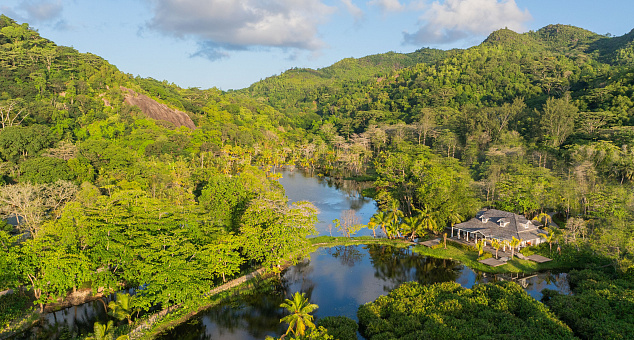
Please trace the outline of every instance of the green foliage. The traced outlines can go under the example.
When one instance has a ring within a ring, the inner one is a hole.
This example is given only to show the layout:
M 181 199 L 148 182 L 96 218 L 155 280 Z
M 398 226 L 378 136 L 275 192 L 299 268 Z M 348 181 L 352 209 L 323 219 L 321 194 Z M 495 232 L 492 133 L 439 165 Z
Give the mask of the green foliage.
M 564 295 L 554 291 L 545 290 L 542 300 L 560 319 L 570 326 L 575 335 L 583 339 L 625 339 L 634 337 L 634 285 L 631 280 L 620 278 L 614 278 L 598 271 L 584 270 L 582 271 L 570 271 L 569 276 L 570 285 L 573 290 L 573 295 Z
M 312 322 L 313 316 L 309 314 L 319 307 L 318 306 L 309 302 L 304 293 L 295 292 L 293 299 L 287 299 L 279 306 L 286 309 L 291 314 L 282 318 L 279 322 L 284 322 L 289 324 L 289 327 L 286 333 L 287 335 L 291 332 L 298 337 L 303 337 L 306 333 L 307 329 L 316 329 L 316 325 Z
M 445 339 L 458 339 L 479 337 L 546 338 L 575 339 L 570 329 L 556 318 L 547 308 L 524 292 L 520 286 L 512 282 L 493 283 L 476 285 L 470 289 L 466 289 L 454 282 L 441 283 L 425 286 L 414 282 L 401 285 L 386 296 L 382 296 L 373 302 L 361 306 L 357 313 L 362 334 L 369 339 L 383 339 L 387 338 L 402 339 L 424 338 Z
M 324 327 L 327 331 L 334 339 L 345 340 L 356 340 L 357 336 L 358 324 L 353 320 L 347 317 L 341 316 L 327 316 L 319 319 L 317 323 L 317 327 Z
M 0 296 L 0 328 L 3 328 L 12 321 L 24 315 L 32 306 L 31 300 L 28 296 L 21 292 L 16 292 L 12 294 L 7 294 Z
M 74 180 L 76 176 L 73 171 L 68 165 L 67 161 L 60 159 L 49 157 L 40 157 L 36 158 L 32 158 L 25 161 L 20 164 L 20 169 L 22 173 L 21 180 L 26 182 L 37 183 L 52 183 L 58 180 Z
M 40 151 L 52 145 L 53 141 L 47 127 L 40 125 L 33 125 L 28 127 L 16 126 L 4 128 L 0 132 L 0 155 L 6 160 L 17 162 L 28 157 L 36 156 Z

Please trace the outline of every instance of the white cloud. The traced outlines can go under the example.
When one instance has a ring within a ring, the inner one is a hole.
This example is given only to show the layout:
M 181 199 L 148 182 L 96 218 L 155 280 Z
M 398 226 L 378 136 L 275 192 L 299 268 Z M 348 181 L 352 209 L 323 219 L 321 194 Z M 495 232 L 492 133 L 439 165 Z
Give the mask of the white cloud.
M 271 0 L 267 1 L 255 0 L 153 0 L 153 17 L 147 25 L 151 28 L 164 33 L 181 37 L 192 37 L 200 41 L 202 48 L 196 55 L 208 56 L 211 60 L 224 55 L 226 50 L 242 50 L 254 47 L 268 47 L 291 48 L 307 50 L 316 50 L 326 45 L 318 38 L 318 26 L 326 21 L 335 8 L 323 4 L 321 0 Z
M 387 12 L 394 12 L 401 11 L 405 9 L 405 5 L 401 4 L 399 0 L 371 0 L 373 1 L 369 1 L 369 5 L 371 5 L 379 7 L 382 11 Z
M 20 6 L 27 14 L 29 19 L 41 22 L 51 21 L 57 19 L 61 14 L 63 7 L 60 1 L 51 2 L 47 1 L 24 1 Z
M 362 10 L 357 6 L 352 3 L 352 0 L 341 0 L 345 7 L 348 12 L 354 17 L 355 21 L 359 21 L 362 19 L 364 14 Z
M 42 23 L 54 23 L 55 27 L 61 27 L 64 22 L 61 18 L 63 6 L 60 0 L 55 1 L 39 0 L 29 0 L 25 1 L 22 1 L 19 5 L 14 8 L 12 8 L 5 6 L 0 7 L 1 11 L 13 19 L 31 24 Z
M 532 19 L 528 10 L 522 11 L 513 0 L 446 0 L 442 3 L 435 0 L 425 11 L 420 19 L 422 24 L 417 32 L 411 33 L 404 33 L 404 42 L 411 44 L 437 43 L 441 44 L 454 42 L 462 39 L 479 35 L 486 35 L 495 30 L 506 27 L 512 30 L 521 32 L 525 30 L 524 23 Z

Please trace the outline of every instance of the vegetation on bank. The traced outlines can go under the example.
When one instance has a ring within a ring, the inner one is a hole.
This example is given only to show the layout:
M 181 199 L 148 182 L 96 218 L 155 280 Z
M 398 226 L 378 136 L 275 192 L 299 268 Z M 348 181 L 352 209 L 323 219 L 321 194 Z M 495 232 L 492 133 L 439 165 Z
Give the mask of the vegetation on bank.
M 449 282 L 425 285 L 414 282 L 406 283 L 393 290 L 386 296 L 381 296 L 373 302 L 361 306 L 357 313 L 362 335 L 368 339 L 462 339 L 484 337 L 488 338 L 507 337 L 522 339 L 536 338 L 543 339 L 574 339 L 573 333 L 568 326 L 559 320 L 542 304 L 531 297 L 516 283 L 506 281 L 497 283 L 479 284 L 470 289 L 464 288 L 454 282 Z
M 483 43 L 467 50 L 444 51 L 423 49 L 409 55 L 390 53 L 356 60 L 348 59 L 322 70 L 294 70 L 253 85 L 248 90 L 225 93 L 217 89 L 183 89 L 171 83 L 126 75 L 97 55 L 83 54 L 41 37 L 36 31 L 1 14 L 0 31 L 0 215 L 18 220 L 18 226 L 0 225 L 0 289 L 26 287 L 41 309 L 83 286 L 109 293 L 125 287 L 141 287 L 134 307 L 147 310 L 152 306 L 170 307 L 195 298 L 235 276 L 245 267 L 264 266 L 276 272 L 290 253 L 296 258 L 312 249 L 306 237 L 312 234 L 315 211 L 307 202 L 289 206 L 276 179 L 279 166 L 295 167 L 337 178 L 362 178 L 372 181 L 371 193 L 381 209 L 371 224 L 392 238 L 411 238 L 440 233 L 445 227 L 470 218 L 480 206 L 491 206 L 533 217 L 553 211 L 561 226 L 551 243 L 561 245 L 561 256 L 545 247 L 535 250 L 555 259 L 554 265 L 574 267 L 584 262 L 610 266 L 617 273 L 628 273 L 634 267 L 634 46 L 634 32 L 613 39 L 571 26 L 553 25 L 523 35 L 500 29 Z M 169 121 L 151 119 L 147 112 L 126 102 L 127 88 L 188 115 L 197 128 L 177 127 Z M 355 224 L 342 218 L 345 234 L 352 234 Z M 513 259 L 514 269 L 531 268 Z M 463 261 L 474 261 L 467 251 Z
M 582 339 L 628 339 L 634 337 L 634 278 L 631 272 L 626 275 L 620 275 L 603 271 L 591 270 L 569 271 L 569 281 L 573 294 L 566 295 L 550 290 L 544 290 L 542 301 L 558 318 L 570 326 L 576 335 Z

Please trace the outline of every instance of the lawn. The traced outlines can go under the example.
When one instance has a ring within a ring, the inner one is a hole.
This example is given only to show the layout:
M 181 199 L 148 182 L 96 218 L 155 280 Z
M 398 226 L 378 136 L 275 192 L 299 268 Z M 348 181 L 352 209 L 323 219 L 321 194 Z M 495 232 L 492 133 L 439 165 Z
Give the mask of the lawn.
M 558 269 L 568 269 L 569 267 L 555 260 L 540 264 L 527 260 L 522 260 L 516 257 L 501 266 L 493 267 L 478 262 L 479 257 L 477 251 L 469 249 L 470 248 L 460 244 L 448 241 L 446 250 L 441 243 L 438 247 L 430 248 L 420 245 L 414 246 L 413 251 L 419 254 L 438 258 L 456 260 L 475 270 L 492 273 L 529 273 L 538 271 Z

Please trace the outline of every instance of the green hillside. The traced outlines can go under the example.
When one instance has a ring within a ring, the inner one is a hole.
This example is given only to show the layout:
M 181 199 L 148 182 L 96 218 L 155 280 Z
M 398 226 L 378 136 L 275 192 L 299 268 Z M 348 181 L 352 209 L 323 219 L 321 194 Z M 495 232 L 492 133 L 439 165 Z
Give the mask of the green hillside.
M 55 44 L 27 26 L 0 15 L 0 216 L 14 219 L 17 225 L 0 224 L 0 289 L 27 287 L 28 294 L 1 297 L 0 332 L 20 327 L 18 322 L 43 311 L 76 290 L 110 293 L 125 287 L 142 287 L 134 297 L 133 310 L 182 305 L 197 309 L 201 294 L 246 271 L 261 267 L 277 273 L 285 262 L 298 263 L 310 250 L 306 237 L 313 233 L 317 213 L 309 202 L 289 203 L 278 181 L 278 167 L 298 168 L 338 181 L 345 178 L 369 182 L 364 193 L 375 198 L 379 210 L 372 220 L 390 238 L 441 238 L 445 228 L 470 218 L 483 206 L 515 212 L 543 222 L 554 219 L 549 241 L 528 251 L 552 257 L 556 267 L 600 270 L 606 278 L 632 279 L 634 271 L 634 31 L 620 37 L 603 36 L 573 26 L 549 25 L 535 32 L 519 34 L 506 29 L 494 32 L 481 44 L 468 49 L 444 51 L 424 48 L 409 54 L 388 53 L 341 61 L 322 70 L 293 69 L 238 91 L 183 88 L 169 82 L 127 75 L 100 57 Z M 584 316 L 564 313 L 567 297 L 551 295 L 553 307 L 575 334 L 614 334 L 597 329 L 581 330 Z M 626 314 L 612 321 L 619 325 L 633 313 L 611 299 L 602 307 L 606 315 Z M 585 286 L 579 305 L 596 297 L 603 284 Z M 117 326 L 115 333 L 128 333 L 127 321 L 140 322 L 130 312 Z M 343 217 L 338 226 L 353 231 L 363 226 Z M 618 284 L 630 299 L 632 287 Z

